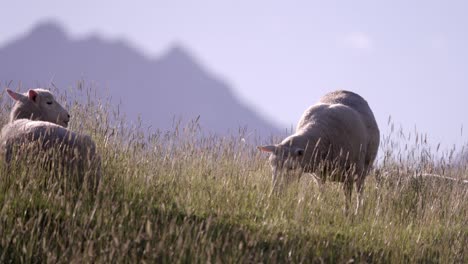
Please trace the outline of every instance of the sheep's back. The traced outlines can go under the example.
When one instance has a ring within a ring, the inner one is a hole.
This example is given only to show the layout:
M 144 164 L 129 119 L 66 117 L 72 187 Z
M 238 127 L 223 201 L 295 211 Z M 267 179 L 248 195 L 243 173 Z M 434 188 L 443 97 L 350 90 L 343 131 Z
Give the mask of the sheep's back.
M 49 122 L 41 121 L 33 121 L 24 119 L 20 119 L 8 124 L 2 129 L 0 143 L 1 141 L 0 152 L 3 155 L 7 162 L 10 160 L 12 153 L 12 149 L 16 146 L 31 144 L 35 144 L 39 151 L 43 151 L 53 148 L 57 148 L 62 151 L 66 151 L 70 156 L 74 154 L 75 149 L 81 157 L 92 158 L 91 156 L 95 155 L 96 149 L 95 144 L 89 136 L 77 134 L 63 127 Z M 66 157 L 72 160 L 74 157 Z
M 35 142 L 42 142 L 44 148 L 53 143 L 68 143 L 68 142 L 76 139 L 76 134 L 60 126 L 44 121 L 33 121 L 25 119 L 20 119 L 4 126 L 1 133 L 1 145 L 3 152 L 6 149 L 11 148 L 15 145 L 24 144 Z

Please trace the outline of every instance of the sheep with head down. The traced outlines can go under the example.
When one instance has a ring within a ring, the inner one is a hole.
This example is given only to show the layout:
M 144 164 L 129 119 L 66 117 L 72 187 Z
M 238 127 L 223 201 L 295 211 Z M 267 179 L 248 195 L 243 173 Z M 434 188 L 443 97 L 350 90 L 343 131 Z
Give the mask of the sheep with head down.
M 25 158 L 37 157 L 46 164 L 53 164 L 55 172 L 59 170 L 77 177 L 78 182 L 83 182 L 85 176 L 88 180 L 85 182 L 92 188 L 96 187 L 100 177 L 100 158 L 96 151 L 96 147 L 94 141 L 87 135 L 76 133 L 67 128 L 70 118 L 69 114 L 55 99 L 52 93 L 44 89 L 31 89 L 26 94 L 17 93 L 7 88 L 6 90 L 10 97 L 15 101 L 10 116 L 10 120 L 2 129 L 0 137 L 0 154 L 7 166 L 14 160 L 21 160 Z
M 260 146 L 260 150 L 270 153 L 270 163 L 273 174 L 273 190 L 276 190 L 293 179 L 299 177 L 304 173 L 309 173 L 313 175 L 321 182 L 328 180 L 342 182 L 346 200 L 345 205 L 345 212 L 349 212 L 353 186 L 355 182 L 358 195 L 356 213 L 362 201 L 362 195 L 365 178 L 372 166 L 377 154 L 380 138 L 379 130 L 373 114 L 367 102 L 360 95 L 347 91 L 336 91 L 327 94 L 321 98 L 319 102 L 306 110 L 298 123 L 295 133 L 276 145 Z

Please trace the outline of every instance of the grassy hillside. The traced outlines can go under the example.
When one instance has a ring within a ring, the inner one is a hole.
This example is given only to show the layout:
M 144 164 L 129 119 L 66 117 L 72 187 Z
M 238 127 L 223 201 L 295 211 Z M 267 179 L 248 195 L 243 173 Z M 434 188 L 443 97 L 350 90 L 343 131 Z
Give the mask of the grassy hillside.
M 95 139 L 102 157 L 103 178 L 95 195 L 86 189 L 67 186 L 67 175 L 52 176 L 33 160 L 7 171 L 2 163 L 0 179 L 0 262 L 132 262 L 142 261 L 153 262 L 269 263 L 284 262 L 381 262 L 468 263 L 468 185 L 436 178 L 412 177 L 424 173 L 444 174 L 459 179 L 468 179 L 467 164 L 451 165 L 452 152 L 438 154 L 426 146 L 421 136 L 410 138 L 399 132 L 384 138 L 382 148 L 385 155 L 379 159 L 379 174 L 373 173 L 366 180 L 364 207 L 357 215 L 345 216 L 343 212 L 344 198 L 340 184 L 327 183 L 321 191 L 306 176 L 279 195 L 270 197 L 270 171 L 266 155 L 258 152 L 254 145 L 241 140 L 243 132 L 231 137 L 202 136 L 196 122 L 185 127 L 174 126 L 171 132 L 154 132 L 136 125 L 129 125 L 119 117 L 118 109 L 111 109 L 106 101 L 89 100 L 81 103 L 71 102 L 72 129 L 89 133 Z M 3 98 L 0 120 L 4 125 L 9 110 L 5 103 L 9 99 Z M 78 98 L 91 93 L 77 89 L 72 92 Z

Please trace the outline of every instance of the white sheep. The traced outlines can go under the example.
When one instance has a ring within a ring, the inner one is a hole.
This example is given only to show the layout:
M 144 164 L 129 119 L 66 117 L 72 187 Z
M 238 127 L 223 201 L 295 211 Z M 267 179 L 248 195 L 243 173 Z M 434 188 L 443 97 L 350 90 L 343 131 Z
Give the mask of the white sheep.
M 356 208 L 356 213 L 362 201 L 362 193 L 365 178 L 371 168 L 377 154 L 380 138 L 379 130 L 373 114 L 367 102 L 360 95 L 347 91 L 336 91 L 327 94 L 321 98 L 319 102 L 305 111 L 299 122 L 295 133 L 283 140 L 280 144 L 258 147 L 260 150 L 271 153 L 269 161 L 273 172 L 273 190 L 277 190 L 279 186 L 304 173 L 309 173 L 317 177 L 319 181 L 323 182 L 327 179 L 344 183 L 343 187 L 346 199 L 345 209 L 348 213 L 352 195 L 353 183 L 356 183 L 358 194 L 358 202 Z
M 55 167 L 59 167 L 73 173 L 77 173 L 80 181 L 85 177 L 91 177 L 89 182 L 94 188 L 100 179 L 100 158 L 96 151 L 96 147 L 91 137 L 73 132 L 67 128 L 70 117 L 68 113 L 55 99 L 53 95 L 49 91 L 42 89 L 33 89 L 24 94 L 17 93 L 9 89 L 5 90 L 15 102 L 10 115 L 9 123 L 5 125 L 2 129 L 0 137 L 0 153 L 7 165 L 11 163 L 14 158 L 18 158 L 36 156 L 42 160 L 49 164 L 54 160 Z

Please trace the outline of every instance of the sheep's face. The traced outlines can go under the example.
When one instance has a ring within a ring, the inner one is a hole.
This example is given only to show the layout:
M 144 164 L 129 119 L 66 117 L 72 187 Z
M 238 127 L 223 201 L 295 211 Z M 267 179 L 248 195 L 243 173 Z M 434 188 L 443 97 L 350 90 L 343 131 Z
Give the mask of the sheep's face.
M 7 91 L 11 98 L 15 101 L 10 118 L 10 122 L 19 119 L 27 119 L 45 121 L 57 124 L 64 127 L 67 127 L 69 122 L 70 116 L 68 112 L 56 101 L 54 97 L 49 91 L 42 89 L 32 89 L 23 94 L 17 93 L 7 88 Z
M 277 183 L 282 182 L 287 183 L 295 179 L 298 179 L 302 173 L 302 167 L 301 163 L 303 158 L 304 153 L 304 149 L 298 147 L 281 145 L 271 145 L 269 146 L 263 146 L 259 147 L 258 146 L 259 150 L 270 153 L 269 163 L 272 169 L 272 182 L 275 189 L 282 184 Z

